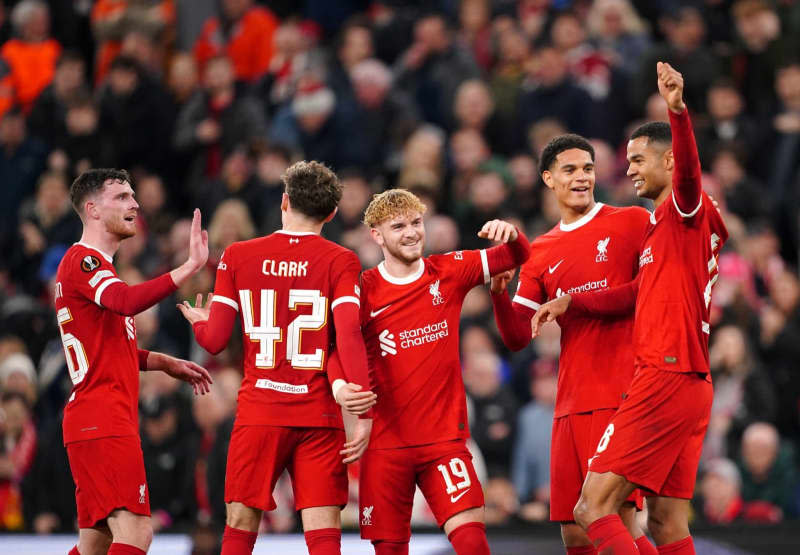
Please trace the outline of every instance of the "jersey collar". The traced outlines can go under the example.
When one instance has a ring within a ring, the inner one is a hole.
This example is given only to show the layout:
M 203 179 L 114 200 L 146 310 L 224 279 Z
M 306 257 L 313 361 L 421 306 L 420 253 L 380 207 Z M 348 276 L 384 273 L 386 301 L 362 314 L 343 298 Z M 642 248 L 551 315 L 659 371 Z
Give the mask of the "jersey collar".
M 113 263 L 113 257 L 100 249 L 84 242 L 79 241 L 74 245 L 80 245 L 87 248 L 94 250 L 100 253 L 109 263 Z
M 605 205 L 601 202 L 596 202 L 595 206 L 586 214 L 579 219 L 569 224 L 565 224 L 562 220 L 560 223 L 560 230 L 567 232 L 572 231 L 581 227 L 591 221 L 601 209 Z
M 424 259 L 420 259 L 419 269 L 410 275 L 403 278 L 392 276 L 385 267 L 385 261 L 380 262 L 377 267 L 380 274 L 384 280 L 396 285 L 404 285 L 412 283 L 421 277 L 424 271 L 425 265 Z
M 277 233 L 294 236 L 298 236 L 317 235 L 313 232 L 309 231 L 305 232 L 295 231 L 282 230 L 278 230 L 274 233 Z

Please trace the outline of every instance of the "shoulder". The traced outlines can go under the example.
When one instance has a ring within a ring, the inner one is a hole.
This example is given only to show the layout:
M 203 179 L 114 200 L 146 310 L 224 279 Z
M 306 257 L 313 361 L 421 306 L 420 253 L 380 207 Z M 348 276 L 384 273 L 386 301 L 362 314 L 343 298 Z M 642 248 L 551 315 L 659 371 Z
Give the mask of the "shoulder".
M 245 20 L 248 25 L 254 25 L 262 23 L 274 24 L 276 20 L 275 16 L 266 8 L 262 6 L 254 6 L 245 16 Z
M 639 225 L 644 226 L 648 225 L 650 221 L 650 212 L 641 206 L 629 206 L 625 207 L 608 207 L 610 211 L 609 215 L 615 218 L 620 219 L 629 224 L 635 226 Z

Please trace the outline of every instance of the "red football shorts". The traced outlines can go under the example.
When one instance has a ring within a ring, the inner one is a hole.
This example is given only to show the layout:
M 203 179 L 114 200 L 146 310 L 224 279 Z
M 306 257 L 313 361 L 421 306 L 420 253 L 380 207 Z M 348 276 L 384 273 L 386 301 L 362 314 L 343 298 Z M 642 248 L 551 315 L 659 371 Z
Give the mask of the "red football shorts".
M 66 446 L 70 467 L 76 486 L 76 501 L 79 528 L 90 528 L 107 518 L 113 510 L 122 508 L 136 514 L 150 516 L 149 492 L 147 487 L 143 456 L 138 435 L 101 438 L 70 443 Z
M 408 541 L 410 537 L 410 523 L 414 495 L 418 484 L 440 527 L 451 517 L 468 509 L 485 505 L 483 492 L 472 463 L 472 458 L 463 439 L 422 446 L 404 448 L 367 450 L 361 460 L 359 487 L 359 510 L 361 537 L 368 540 Z
M 573 414 L 554 419 L 552 429 L 550 471 L 551 486 L 550 521 L 569 522 L 574 521 L 573 510 L 580 496 L 582 487 L 588 468 L 589 460 L 593 455 L 604 432 L 616 409 L 601 409 L 592 412 Z M 635 503 L 638 509 L 642 509 L 642 496 L 637 488 L 627 500 Z
M 712 385 L 703 374 L 670 372 L 652 368 L 641 368 L 635 375 L 628 394 L 601 437 L 589 467 L 592 472 L 601 473 L 611 471 L 649 490 L 644 494 L 690 499 L 693 493 L 703 441 L 708 424 L 713 394 Z
M 272 495 L 276 482 L 285 469 L 289 472 L 292 484 L 296 510 L 313 507 L 330 506 L 344 506 L 348 499 L 348 485 L 346 468 L 339 453 L 345 442 L 345 433 L 342 429 L 314 427 L 281 427 L 261 425 L 234 426 L 231 437 L 226 467 L 225 502 L 239 502 L 249 507 L 268 511 L 275 510 L 276 504 Z

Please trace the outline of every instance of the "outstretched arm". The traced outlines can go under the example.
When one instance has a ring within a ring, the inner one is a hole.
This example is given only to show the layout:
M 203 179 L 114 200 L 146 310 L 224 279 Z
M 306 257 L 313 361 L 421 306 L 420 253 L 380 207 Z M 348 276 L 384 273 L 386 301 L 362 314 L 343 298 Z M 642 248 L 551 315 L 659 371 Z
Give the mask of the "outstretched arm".
M 534 314 L 534 310 L 527 307 L 512 303 L 507 290 L 507 283 L 513 276 L 514 272 L 511 270 L 492 277 L 491 286 L 491 296 L 496 323 L 502 339 L 507 348 L 514 352 L 519 351 L 526 347 L 531 339 L 531 319 Z
M 148 351 L 139 349 L 139 356 L 140 370 L 145 371 L 162 371 L 176 379 L 184 381 L 192 385 L 195 395 L 204 394 L 210 392 L 210 385 L 214 382 L 206 369 L 193 362 L 177 358 L 161 353 Z
M 194 308 L 186 301 L 176 306 L 191 324 L 198 344 L 210 353 L 215 355 L 222 351 L 227 344 L 233 329 L 237 310 L 227 302 L 215 302 L 213 294 L 209 294 L 204 305 L 202 299 L 202 294 L 198 294 Z
M 683 99 L 683 90 L 684 84 L 682 75 L 669 64 L 660 62 L 657 65 L 659 93 L 667 101 L 672 135 L 672 147 L 674 160 L 673 179 L 673 194 L 677 207 L 682 215 L 691 216 L 695 213 L 701 202 L 701 169 L 697 147 L 690 118 Z
M 515 268 L 523 264 L 530 257 L 530 244 L 524 234 L 511 224 L 501 220 L 491 220 L 485 224 L 477 235 L 482 238 L 502 242 L 503 244 L 490 248 L 486 252 L 489 275 L 495 275 Z

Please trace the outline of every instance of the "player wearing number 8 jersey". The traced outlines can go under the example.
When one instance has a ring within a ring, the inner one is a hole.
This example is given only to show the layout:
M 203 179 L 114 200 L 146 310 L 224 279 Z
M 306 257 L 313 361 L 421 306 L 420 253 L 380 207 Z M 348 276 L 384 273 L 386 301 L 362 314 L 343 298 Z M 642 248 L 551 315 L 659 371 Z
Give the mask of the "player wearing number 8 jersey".
M 208 391 L 210 378 L 205 370 L 197 365 L 161 354 L 137 349 L 134 315 L 161 300 L 205 264 L 208 255 L 207 236 L 200 228 L 200 213 L 196 210 L 192 224 L 189 260 L 179 268 L 145 283 L 129 287 L 117 275 L 111 259 L 122 240 L 136 234 L 137 206 L 127 171 L 98 169 L 85 172 L 74 181 L 70 191 L 73 204 L 83 223 L 82 240 L 67 250 L 56 273 L 55 308 L 73 389 L 64 410 L 63 427 L 65 444 L 76 487 L 79 532 L 79 543 L 72 553 L 145 553 L 152 537 L 147 483 L 138 433 L 138 374 L 140 370 L 160 370 L 191 383 L 197 393 Z
M 381 247 L 386 260 L 362 274 L 362 328 L 368 351 L 370 370 L 378 396 L 372 440 L 361 464 L 359 486 L 361 537 L 372 540 L 378 555 L 408 553 L 412 500 L 417 484 L 458 554 L 489 553 L 483 523 L 483 494 L 464 441 L 469 435 L 465 397 L 459 358 L 458 331 L 462 302 L 470 289 L 489 280 L 491 274 L 514 268 L 526 260 L 530 251 L 526 238 L 511 225 L 496 219 L 487 223 L 478 235 L 506 243 L 488 250 L 460 251 L 421 258 L 425 234 L 423 222 L 424 205 L 412 193 L 397 189 L 374 196 L 364 216 L 373 238 Z
M 728 232 L 709 196 L 702 192 L 700 163 L 689 116 L 682 98 L 683 77 L 668 64 L 658 63 L 658 89 L 668 103 L 670 123 L 648 123 L 636 130 L 628 144 L 629 175 L 639 196 L 653 199 L 656 207 L 642 245 L 637 280 L 619 288 L 564 297 L 541 307 L 534 320 L 534 328 L 541 319 L 550 319 L 572 305 L 572 309 L 597 314 L 606 314 L 636 307 L 633 332 L 635 375 L 627 396 L 607 428 L 592 459 L 580 499 L 574 510 L 576 521 L 585 529 L 600 553 L 635 555 L 637 549 L 615 512 L 621 500 L 638 485 L 653 493 L 648 499 L 648 527 L 662 553 L 693 555 L 694 549 L 688 526 L 688 512 L 712 401 L 708 356 L 709 312 L 712 286 L 718 275 L 717 258 Z
M 199 344 L 214 354 L 226 346 L 238 313 L 244 338 L 244 375 L 227 460 L 225 494 L 227 521 L 222 550 L 223 555 L 251 554 L 262 513 L 276 508 L 271 492 L 285 468 L 292 479 L 296 510 L 300 511 L 310 554 L 328 555 L 340 552 L 340 509 L 346 504 L 348 495 L 346 469 L 339 454 L 345 441 L 341 411 L 335 400 L 326 373 L 334 329 L 337 350 L 350 384 L 333 383 L 338 394 L 360 385 L 362 398 L 371 403 L 365 349 L 358 321 L 360 298 L 359 282 L 360 262 L 354 253 L 319 236 L 322 226 L 334 216 L 343 189 L 333 171 L 318 162 L 297 162 L 283 176 L 285 191 L 281 204 L 283 229 L 265 237 L 232 244 L 225 251 L 218 266 L 215 290 L 208 308 L 179 306 L 192 325 Z M 358 420 L 355 440 L 345 446 L 346 463 L 358 459 L 368 440 L 372 418 Z

